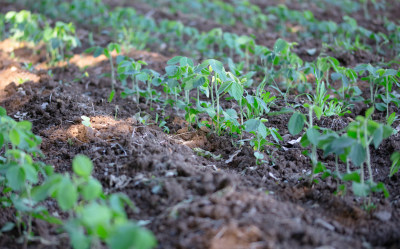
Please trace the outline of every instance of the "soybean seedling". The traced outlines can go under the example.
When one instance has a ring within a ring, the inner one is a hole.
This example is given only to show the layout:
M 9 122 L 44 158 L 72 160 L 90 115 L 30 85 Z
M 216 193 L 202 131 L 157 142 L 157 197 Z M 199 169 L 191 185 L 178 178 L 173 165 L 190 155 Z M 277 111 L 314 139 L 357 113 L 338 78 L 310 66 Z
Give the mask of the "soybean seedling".
M 386 119 L 390 118 L 389 117 L 389 103 L 394 102 L 398 108 L 400 104 L 400 100 L 390 92 L 392 92 L 393 85 L 395 84 L 399 85 L 398 79 L 400 75 L 400 70 L 399 72 L 393 69 L 379 69 L 377 72 L 379 76 L 377 80 L 379 85 L 383 86 L 385 89 L 385 93 L 384 95 L 378 94 L 377 97 L 383 100 L 384 103 L 376 103 L 375 105 L 378 110 L 382 111 L 386 109 Z
M 108 100 L 110 103 L 113 99 L 115 94 L 115 87 L 116 83 L 114 66 L 113 59 L 112 55 L 110 54 L 115 50 L 118 54 L 121 53 L 121 49 L 119 44 L 113 43 L 109 43 L 108 46 L 104 48 L 100 47 L 94 47 L 90 48 L 85 51 L 87 53 L 92 53 L 93 51 L 93 57 L 97 57 L 103 54 L 104 55 L 106 56 L 110 63 L 111 71 L 111 92 Z
M 53 29 L 49 26 L 47 26 L 43 33 L 43 40 L 45 41 L 48 53 L 52 62 L 62 61 L 71 57 L 65 53 L 70 51 L 74 48 L 80 45 L 80 41 L 75 35 L 75 27 L 73 23 L 68 23 L 68 24 L 58 21 Z
M 256 163 L 257 165 L 261 163 L 262 162 L 264 158 L 264 154 L 261 153 L 265 145 L 272 145 L 272 143 L 268 142 L 267 137 L 268 135 L 272 135 L 274 139 L 278 144 L 280 140 L 284 140 L 283 139 L 280 135 L 275 128 L 268 128 L 263 124 L 269 120 L 263 119 L 256 118 L 258 119 L 256 119 L 252 119 L 248 120 L 244 123 L 245 129 L 248 132 L 254 135 L 254 137 L 251 141 L 251 143 L 255 150 L 254 155 L 256 159 Z
M 91 127 L 90 118 L 86 116 L 82 115 L 84 116 L 81 116 L 82 120 L 82 124 L 87 127 Z
M 311 160 L 312 166 L 312 171 L 309 178 L 310 184 L 312 183 L 316 168 L 319 165 L 317 151 L 318 139 L 320 135 L 319 127 L 313 125 L 313 114 L 315 113 L 318 119 L 320 119 L 323 113 L 321 107 L 307 103 L 302 106 L 308 109 L 308 123 L 305 115 L 299 112 L 294 112 L 289 121 L 288 126 L 289 132 L 293 135 L 297 135 L 303 130 L 305 122 L 308 125 L 301 139 L 301 144 L 304 148 L 311 144 L 311 153 L 307 153 Z
M 374 183 L 372 170 L 370 148 L 369 149 L 370 144 L 373 144 L 375 148 L 378 148 L 382 141 L 387 138 L 391 135 L 393 131 L 390 126 L 381 124 L 376 122 L 371 119 L 371 116 L 374 111 L 374 107 L 372 107 L 366 111 L 365 117 L 358 116 L 354 122 L 350 123 L 347 129 L 347 135 L 352 138 L 358 141 L 354 144 L 351 151 L 349 155 L 352 162 L 356 165 L 361 167 L 360 171 L 361 177 L 361 184 L 356 186 L 357 190 L 366 195 L 368 194 L 371 187 Z M 365 161 L 366 162 L 369 175 L 369 185 L 364 185 L 364 169 L 363 165 Z
M 139 86 L 139 81 L 146 82 L 149 78 L 150 77 L 148 73 L 141 70 L 142 66 L 143 65 L 147 65 L 147 63 L 143 61 L 139 60 L 140 61 L 136 61 L 130 58 L 127 59 L 122 61 L 118 64 L 118 68 L 117 70 L 119 77 L 120 80 L 124 82 L 130 77 L 131 77 L 132 81 L 132 88 L 130 89 L 126 89 L 122 92 L 121 96 L 124 97 L 127 95 L 133 95 L 134 101 L 135 99 L 138 105 L 139 103 L 141 90 Z

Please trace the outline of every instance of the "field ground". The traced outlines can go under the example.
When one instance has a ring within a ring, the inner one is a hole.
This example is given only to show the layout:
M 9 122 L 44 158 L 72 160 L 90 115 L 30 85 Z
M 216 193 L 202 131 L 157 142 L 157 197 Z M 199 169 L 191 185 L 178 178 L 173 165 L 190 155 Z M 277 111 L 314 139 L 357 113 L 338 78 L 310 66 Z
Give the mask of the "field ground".
M 9 116 L 17 120 L 27 120 L 33 123 L 33 132 L 43 138 L 41 149 L 45 156 L 44 163 L 54 165 L 56 172 L 71 172 L 72 158 L 78 154 L 87 155 L 94 163 L 94 177 L 101 182 L 106 193 L 123 192 L 131 199 L 137 208 L 136 212 L 128 211 L 129 218 L 142 222 L 157 238 L 159 248 L 210 248 L 214 249 L 257 248 L 400 248 L 400 183 L 398 174 L 388 178 L 393 151 L 400 151 L 400 133 L 390 136 L 376 149 L 371 147 L 374 180 L 385 184 L 391 196 L 384 198 L 382 193 L 375 193 L 367 198 L 356 197 L 350 190 L 344 195 L 335 195 L 339 183 L 331 177 L 309 186 L 306 175 L 311 172 L 311 160 L 301 152 L 306 149 L 295 141 L 300 135 L 292 136 L 287 129 L 291 114 L 267 116 L 267 126 L 277 128 L 283 139 L 279 146 L 267 145 L 265 151 L 266 162 L 257 166 L 253 148 L 246 142 L 242 147 L 236 144 L 240 138 L 227 134 L 217 135 L 208 128 L 189 127 L 182 110 L 154 102 L 151 109 L 143 96 L 138 103 L 130 97 L 123 99 L 118 96 L 123 89 L 118 84 L 116 98 L 109 104 L 110 78 L 98 76 L 111 71 L 110 64 L 104 55 L 97 57 L 82 52 L 90 46 L 86 41 L 92 26 L 76 24 L 76 32 L 83 46 L 75 49 L 69 63 L 60 62 L 55 66 L 48 66 L 43 47 L 35 47 L 8 39 L 0 41 L 0 105 L 6 109 Z M 122 1 L 103 1 L 112 8 L 119 6 L 134 7 L 138 13 L 149 15 L 156 20 L 162 19 L 179 20 L 202 31 L 218 27 L 224 31 L 247 35 L 254 34 L 259 44 L 272 47 L 281 34 L 273 30 L 255 30 L 240 24 L 236 26 L 224 25 L 194 14 L 170 13 L 164 8 L 157 9 L 139 2 L 131 4 Z M 147 68 L 163 73 L 169 59 L 182 53 L 178 50 L 153 45 L 142 50 L 124 49 L 122 53 L 133 59 L 147 61 Z M 337 51 L 327 50 L 327 54 L 338 59 L 345 67 L 353 67 L 360 63 L 376 63 L 393 59 L 390 53 L 376 55 L 370 51 Z M 58 245 L 35 242 L 29 243 L 28 248 L 65 248 L 68 239 L 55 233 L 54 226 L 39 220 L 34 220 L 33 234 Z M 318 126 L 338 131 L 343 129 L 359 115 L 364 115 L 369 106 L 361 102 L 355 105 L 349 115 L 324 117 L 315 121 Z M 314 61 L 323 48 L 319 39 L 302 40 L 293 32 L 286 40 L 300 43 L 292 49 L 303 61 Z M 310 3 L 309 8 L 317 18 L 340 22 L 342 14 L 338 7 L 324 10 Z M 16 241 L 19 232 L 15 229 L 0 236 L 0 248 L 22 248 Z M 382 23 L 366 20 L 360 10 L 352 16 L 362 25 L 374 31 L 379 31 Z M 0 226 L 15 218 L 13 208 L 1 209 Z M 113 39 L 97 31 L 92 38 L 96 45 L 105 46 Z M 1 3 L 1 13 L 30 8 L 19 4 Z M 385 14 L 388 19 L 398 20 L 399 1 L 393 1 L 393 7 Z M 319 157 L 328 168 L 334 170 L 335 156 L 323 157 L 323 151 L 318 151 Z M 304 96 L 296 98 L 295 91 L 289 94 L 287 103 L 303 103 L 308 99 Z M 285 107 L 286 101 L 279 97 L 271 107 L 271 111 L 278 111 Z M 372 118 L 384 124 L 386 112 L 375 112 Z M 263 7 L 277 5 L 276 1 L 251 1 Z M 232 100 L 220 99 L 222 109 L 232 108 Z M 288 9 L 302 10 L 305 5 L 287 2 Z M 370 212 L 362 208 L 368 200 L 377 206 Z M 91 129 L 82 124 L 81 115 L 90 117 Z M 52 213 L 60 212 L 54 202 L 47 202 L 48 208 Z M 365 98 L 369 97 L 368 84 L 360 86 Z M 194 148 L 199 148 L 220 157 L 206 156 Z M 278 97 L 278 91 L 267 85 L 265 89 Z M 158 118 L 165 119 L 165 125 L 160 127 L 155 123 Z M 371 16 L 384 14 L 371 8 Z M 398 112 L 398 106 L 392 105 L 389 112 Z M 146 115 L 150 115 L 145 125 L 140 118 Z M 400 121 L 395 121 L 392 127 L 399 129 Z M 315 56 L 306 52 L 316 47 Z M 28 70 L 25 64 L 34 64 L 34 69 Z M 250 134 L 245 133 L 243 138 L 251 138 Z M 197 63 L 206 58 L 199 57 Z M 255 81 L 263 80 L 256 76 Z

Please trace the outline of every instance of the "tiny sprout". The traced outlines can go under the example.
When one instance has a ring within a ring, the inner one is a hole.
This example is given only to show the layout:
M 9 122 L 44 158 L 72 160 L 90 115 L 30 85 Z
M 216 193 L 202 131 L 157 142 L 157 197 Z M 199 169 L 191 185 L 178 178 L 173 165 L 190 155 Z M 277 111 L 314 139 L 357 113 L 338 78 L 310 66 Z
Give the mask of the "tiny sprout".
M 91 127 L 90 118 L 86 116 L 82 115 L 84 116 L 81 116 L 82 120 L 82 124 L 87 127 Z
M 67 142 L 69 146 L 73 146 L 74 143 L 72 139 L 70 138 L 68 138 Z

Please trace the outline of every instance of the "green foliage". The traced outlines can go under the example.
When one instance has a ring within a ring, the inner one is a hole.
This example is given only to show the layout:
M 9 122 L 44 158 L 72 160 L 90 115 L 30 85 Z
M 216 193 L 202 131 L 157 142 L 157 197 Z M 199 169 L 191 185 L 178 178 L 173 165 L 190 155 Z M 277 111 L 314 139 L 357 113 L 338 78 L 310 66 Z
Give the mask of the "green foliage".
M 0 184 L 2 188 L 0 203 L 3 207 L 14 207 L 17 212 L 17 216 L 27 217 L 26 231 L 21 229 L 22 224 L 17 221 L 17 225 L 22 233 L 25 242 L 32 238 L 32 218 L 38 218 L 59 225 L 69 234 L 72 247 L 76 249 L 90 248 L 102 242 L 106 243 L 110 248 L 117 249 L 131 248 L 146 249 L 156 246 L 155 237 L 148 231 L 127 218 L 125 207 L 134 207 L 128 197 L 122 194 L 117 194 L 106 195 L 103 191 L 101 183 L 91 176 L 93 168 L 91 160 L 83 155 L 77 155 L 72 162 L 73 175 L 53 173 L 53 167 L 35 161 L 35 157 L 43 155 L 38 148 L 41 142 L 40 138 L 31 132 L 32 124 L 27 121 L 16 122 L 8 116 L 4 108 L 0 107 L 0 149 L 3 153 L 0 157 Z M 69 214 L 64 222 L 57 218 L 51 216 L 41 203 L 48 198 L 54 198 L 61 210 Z M 4 232 L 11 230 L 15 226 L 9 223 L 0 230 Z
M 302 134 L 301 145 L 311 150 L 306 152 L 312 163 L 312 175 L 321 173 L 321 179 L 331 175 L 343 181 L 353 181 L 353 193 L 365 196 L 376 190 L 384 191 L 382 184 L 373 182 L 369 155 L 369 144 L 377 146 L 390 135 L 390 127 L 396 119 L 396 114 L 388 115 L 391 105 L 399 106 L 397 89 L 399 75 L 398 71 L 365 64 L 352 68 L 343 67 L 336 58 L 320 56 L 312 63 L 303 62 L 292 50 L 297 45 L 278 38 L 271 49 L 258 45 L 254 36 L 241 36 L 216 28 L 203 32 L 174 20 L 155 20 L 150 15 L 144 16 L 139 14 L 132 8 L 109 8 L 99 0 L 81 1 L 40 0 L 28 5 L 37 11 L 69 22 L 71 18 L 76 22 L 93 24 L 114 42 L 105 47 L 95 47 L 87 51 L 97 56 L 103 54 L 109 59 L 111 70 L 111 92 L 107 101 L 112 101 L 116 93 L 116 80 L 120 81 L 123 88 L 122 97 L 131 96 L 138 104 L 143 98 L 152 110 L 152 102 L 173 106 L 177 112 L 181 111 L 189 125 L 206 126 L 219 135 L 226 133 L 235 136 L 246 131 L 252 134 L 251 145 L 258 163 L 263 160 L 265 146 L 274 144 L 267 139 L 270 135 L 277 144 L 282 139 L 275 128 L 267 128 L 265 115 L 270 115 L 270 107 L 274 105 L 276 96 L 266 91 L 267 87 L 273 87 L 288 105 L 288 95 L 295 89 L 308 96 L 309 103 L 303 105 L 309 115 L 295 111 L 289 121 L 288 128 L 292 135 Z M 152 1 L 147 1 L 150 5 L 175 11 L 188 12 L 214 18 L 218 22 L 231 25 L 241 22 L 250 27 L 265 29 L 267 25 L 273 26 L 284 37 L 292 32 L 303 39 L 317 38 L 329 44 L 323 45 L 322 54 L 326 48 L 346 50 L 350 53 L 357 50 L 374 50 L 381 54 L 389 48 L 399 52 L 400 30 L 396 24 L 385 21 L 385 27 L 388 32 L 376 33 L 359 26 L 356 20 L 346 15 L 341 23 L 317 20 L 312 12 L 292 10 L 283 5 L 273 6 L 263 10 L 247 1 L 167 1 Z M 40 42 L 45 41 L 49 55 L 57 61 L 68 57 L 63 54 L 79 44 L 74 36 L 75 28 L 70 24 L 57 22 L 52 29 L 43 16 L 26 12 L 10 12 L 4 19 L 3 26 L 0 18 L 0 32 L 22 41 Z M 380 111 L 386 111 L 387 127 L 371 120 L 371 111 L 364 117 L 359 117 L 345 130 L 338 133 L 313 125 L 314 116 L 320 120 L 323 116 L 346 115 L 354 102 L 363 101 L 361 89 L 357 86 L 367 80 L 370 85 L 370 100 L 365 101 Z M 54 198 L 64 199 L 64 203 L 60 202 L 60 207 L 66 210 L 77 208 L 75 200 L 82 197 L 87 203 L 103 196 L 98 184 L 89 177 L 90 167 L 83 169 L 77 166 L 81 171 L 75 171 L 74 175 L 59 180 L 63 187 L 70 189 L 69 196 L 59 196 L 54 192 Z M 143 68 L 147 63 L 119 55 L 113 62 L 112 51 L 121 52 L 120 44 L 126 48 L 167 50 L 167 53 L 176 54 L 178 50 L 192 58 L 177 56 L 168 61 L 164 74 Z M 359 172 L 350 172 L 349 167 L 343 176 L 338 170 L 332 173 L 318 160 L 317 148 L 323 150 L 325 155 L 334 154 L 338 165 L 339 158 L 347 165 L 352 164 L 360 168 Z M 15 189 L 24 189 L 19 180 L 25 177 L 27 168 L 10 171 L 9 180 Z M 323 3 L 329 6 L 334 4 L 342 8 L 345 4 L 349 13 L 360 8 L 360 4 L 346 0 L 344 5 L 330 0 Z M 25 143 L 17 130 L 10 130 L 8 134 L 10 143 L 16 145 Z M 142 112 L 136 114 L 140 123 L 149 124 L 149 114 L 141 118 Z M 106 220 L 113 216 L 98 202 L 96 208 L 102 209 Z M 362 167 L 368 165 L 370 180 L 365 182 Z M 86 228 L 80 228 L 74 223 L 73 228 L 83 233 L 74 235 L 78 242 Z M 264 79 L 259 83 L 251 78 L 257 74 L 264 74 Z M 103 234 L 90 232 L 94 239 L 102 239 Z M 220 105 L 222 98 L 230 104 L 229 109 Z M 88 187 L 81 191 L 80 177 Z M 319 50 L 312 48 L 306 52 L 313 55 Z M 340 81 L 341 85 L 335 89 L 332 83 Z M 203 59 L 200 64 L 195 63 L 197 57 Z M 160 127 L 168 128 L 162 120 Z M 310 82 L 309 78 L 315 78 L 315 82 Z M 157 90 L 163 88 L 164 94 Z M 295 27 L 301 27 L 300 33 Z M 116 64 L 117 78 L 114 68 Z M 89 126 L 88 120 L 83 121 Z
M 268 121 L 265 119 L 249 119 L 244 123 L 245 129 L 245 131 L 250 133 L 254 135 L 254 137 L 251 142 L 251 144 L 254 148 L 255 149 L 254 156 L 255 156 L 257 160 L 256 161 L 258 165 L 263 158 L 264 160 L 264 155 L 260 152 L 264 150 L 265 149 L 263 149 L 265 145 L 273 145 L 273 143 L 269 142 L 268 143 L 267 136 L 272 135 L 273 139 L 274 137 L 275 142 L 279 144 L 279 141 L 283 140 L 283 139 L 278 132 L 276 128 L 268 128 L 263 124 Z
M 80 41 L 75 35 L 75 28 L 72 22 L 67 24 L 59 21 L 57 21 L 54 28 L 47 25 L 43 32 L 43 41 L 45 42 L 50 59 L 51 62 L 63 61 L 70 58 L 71 56 L 65 53 L 70 51 L 74 48 L 80 46 Z
M 87 127 L 91 127 L 90 118 L 86 116 L 82 115 L 84 116 L 81 116 L 82 122 L 83 125 Z
M 354 194 L 361 196 L 367 196 L 373 192 L 383 192 L 386 197 L 388 193 L 383 183 L 375 183 L 373 177 L 370 151 L 369 147 L 372 143 L 376 149 L 378 148 L 382 141 L 387 138 L 392 134 L 392 127 L 371 120 L 371 116 L 373 112 L 373 108 L 370 108 L 366 113 L 365 117 L 359 116 L 346 128 L 346 133 L 340 135 L 332 131 L 326 131 L 323 135 L 318 138 L 318 147 L 324 151 L 324 156 L 331 154 L 333 154 L 347 164 L 347 173 L 343 175 L 339 172 L 338 166 L 336 160 L 336 177 L 344 181 L 351 181 Z M 349 164 L 350 162 L 361 169 L 355 172 L 350 172 Z M 365 181 L 364 170 L 364 164 L 367 164 L 369 175 L 368 181 Z M 395 161 L 396 156 L 393 153 L 392 158 Z M 392 169 L 396 168 L 392 165 Z
M 116 82 L 115 75 L 114 64 L 112 54 L 113 51 L 116 51 L 117 54 L 121 53 L 121 49 L 119 44 L 113 43 L 109 43 L 106 48 L 100 47 L 93 47 L 86 50 L 84 51 L 87 53 L 93 53 L 93 56 L 96 57 L 103 55 L 107 57 L 110 63 L 111 71 L 111 93 L 110 93 L 108 101 L 110 102 L 112 101 L 115 94 L 115 86 Z
M 389 177 L 391 177 L 399 171 L 400 167 L 400 152 L 394 152 L 391 156 L 391 158 L 390 158 L 393 163 L 392 164 L 391 169 L 390 167 L 390 172 Z
M 18 41 L 25 41 L 37 44 L 42 41 L 46 44 L 47 56 L 51 63 L 67 60 L 71 57 L 68 53 L 74 48 L 80 46 L 80 41 L 75 35 L 75 26 L 71 23 L 67 24 L 58 20 L 55 24 L 53 28 L 42 15 L 34 14 L 25 10 L 19 12 L 11 11 L 5 15 L 5 22 L 9 24 L 8 32 L 10 37 Z M 1 21 L 0 23 L 0 31 L 1 29 Z

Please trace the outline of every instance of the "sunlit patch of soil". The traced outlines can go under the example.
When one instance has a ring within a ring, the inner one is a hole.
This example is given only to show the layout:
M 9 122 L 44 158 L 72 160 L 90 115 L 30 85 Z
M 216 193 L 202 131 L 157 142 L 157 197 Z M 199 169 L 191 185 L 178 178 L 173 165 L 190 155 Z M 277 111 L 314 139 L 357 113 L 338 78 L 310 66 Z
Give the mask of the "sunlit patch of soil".
M 7 86 L 14 82 L 16 85 L 25 83 L 26 82 L 30 81 L 35 83 L 39 82 L 40 78 L 39 76 L 35 74 L 18 68 L 14 66 L 7 68 L 0 71 L 0 79 L 2 79 L 0 82 L 0 101 L 3 101 L 6 96 L 11 94 L 10 93 L 7 89 Z
M 71 141 L 69 142 L 87 143 L 91 141 L 99 139 L 105 141 L 110 142 L 116 138 L 114 137 L 125 136 L 131 136 L 134 130 L 135 121 L 130 118 L 123 120 L 116 120 L 111 117 L 105 116 L 96 116 L 90 118 L 91 127 L 87 127 L 82 124 L 73 124 L 67 128 L 63 127 L 51 127 L 48 131 L 50 140 L 60 140 L 66 142 Z

